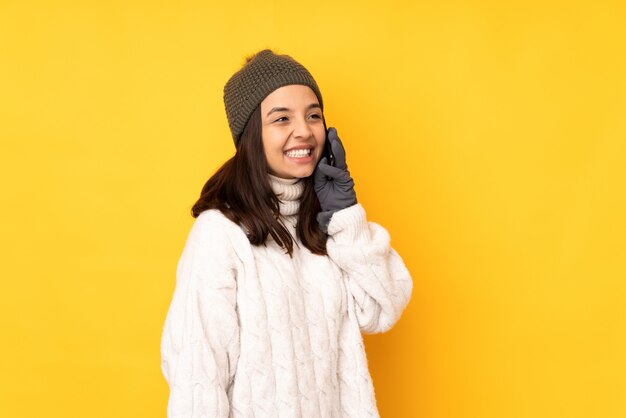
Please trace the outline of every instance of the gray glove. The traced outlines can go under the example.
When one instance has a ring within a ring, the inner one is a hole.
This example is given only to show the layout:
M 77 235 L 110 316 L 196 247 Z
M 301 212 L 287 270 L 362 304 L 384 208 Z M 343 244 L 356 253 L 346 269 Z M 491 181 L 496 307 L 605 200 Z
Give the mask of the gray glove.
M 329 127 L 327 137 L 330 142 L 331 148 L 335 158 L 335 167 L 328 165 L 327 157 L 323 157 L 319 162 L 314 172 L 314 187 L 318 197 L 321 207 L 321 212 L 318 213 L 317 220 L 322 231 L 327 233 L 329 223 L 332 216 L 335 212 L 353 205 L 357 203 L 356 194 L 354 190 L 354 182 L 347 168 L 345 150 L 338 136 L 335 128 Z

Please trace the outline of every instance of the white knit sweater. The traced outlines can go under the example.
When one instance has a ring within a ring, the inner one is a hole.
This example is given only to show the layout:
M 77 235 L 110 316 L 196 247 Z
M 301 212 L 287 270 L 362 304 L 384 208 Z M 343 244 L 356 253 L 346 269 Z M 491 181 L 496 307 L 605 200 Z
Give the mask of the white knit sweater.
M 294 237 L 293 259 L 270 237 L 266 246 L 252 246 L 241 228 L 215 209 L 200 213 L 192 226 L 176 270 L 176 286 L 164 326 L 161 344 L 162 371 L 170 387 L 168 418 L 246 417 L 317 418 L 353 417 L 379 417 L 361 333 L 383 333 L 394 325 L 407 305 L 412 292 L 412 279 L 400 256 L 391 246 L 388 232 L 380 225 L 367 221 L 364 209 L 360 203 L 335 213 L 328 227 L 327 256 L 314 255 L 296 238 L 295 227 L 303 183 L 299 179 L 289 180 L 269 175 L 272 187 L 281 200 L 281 218 Z

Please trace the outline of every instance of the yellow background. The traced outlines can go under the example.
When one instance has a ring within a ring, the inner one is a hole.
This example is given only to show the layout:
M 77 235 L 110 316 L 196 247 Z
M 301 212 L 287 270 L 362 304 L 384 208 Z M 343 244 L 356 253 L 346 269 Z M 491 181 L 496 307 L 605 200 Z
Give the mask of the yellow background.
M 457 418 L 577 417 L 622 418 L 626 416 L 626 11 L 623 1 L 556 2 L 418 1 L 210 2 L 190 1 L 29 2 L 0 0 L 0 177 L 2 280 L 0 312 L 0 417 L 164 417 L 169 390 L 160 372 L 159 338 L 174 286 L 176 265 L 193 219 L 188 213 L 206 179 L 234 152 L 222 103 L 222 86 L 250 53 L 268 47 L 293 56 L 311 71 L 322 90 L 328 124 L 336 127 L 345 146 L 358 197 L 370 220 L 385 225 L 414 278 L 414 296 L 399 324 L 388 333 L 365 337 L 370 365 L 382 417 Z

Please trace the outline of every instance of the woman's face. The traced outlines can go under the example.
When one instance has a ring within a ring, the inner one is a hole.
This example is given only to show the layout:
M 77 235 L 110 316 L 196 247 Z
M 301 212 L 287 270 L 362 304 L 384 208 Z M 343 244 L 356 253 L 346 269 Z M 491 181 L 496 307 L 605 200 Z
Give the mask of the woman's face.
M 302 85 L 288 85 L 278 88 L 271 93 L 261 102 L 262 124 L 262 142 L 270 173 L 276 176 L 288 179 L 309 177 L 312 173 L 322 155 L 325 138 L 325 130 L 318 98 L 310 87 Z

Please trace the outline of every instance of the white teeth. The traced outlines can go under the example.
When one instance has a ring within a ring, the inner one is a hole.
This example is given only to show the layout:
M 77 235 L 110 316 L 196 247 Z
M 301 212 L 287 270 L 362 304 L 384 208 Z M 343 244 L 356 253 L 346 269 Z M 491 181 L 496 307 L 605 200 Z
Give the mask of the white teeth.
M 286 152 L 285 154 L 290 157 L 301 158 L 310 155 L 311 150 L 309 149 L 303 149 L 305 150 L 300 149 L 302 150 L 294 150 Z

